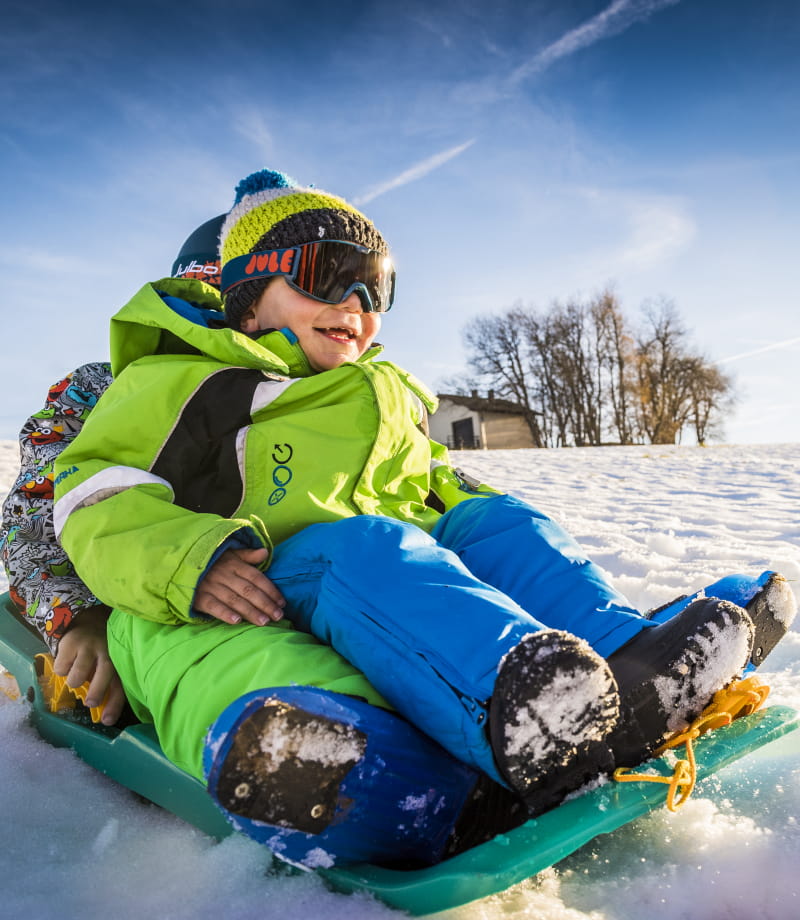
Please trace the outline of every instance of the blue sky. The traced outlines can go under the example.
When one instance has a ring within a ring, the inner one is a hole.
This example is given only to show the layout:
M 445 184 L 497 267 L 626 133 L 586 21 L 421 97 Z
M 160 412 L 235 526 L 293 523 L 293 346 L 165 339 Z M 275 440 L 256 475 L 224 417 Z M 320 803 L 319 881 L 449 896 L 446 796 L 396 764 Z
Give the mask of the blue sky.
M 797 265 L 800 204 L 800 6 L 793 0 L 451 0 L 308 1 L 301 5 L 251 1 L 97 2 L 5 2 L 0 47 L 0 179 L 3 191 L 0 256 L 5 282 L 2 305 L 0 438 L 13 438 L 26 415 L 40 405 L 48 385 L 80 362 L 107 357 L 107 319 L 144 282 L 167 274 L 181 242 L 196 225 L 230 207 L 237 180 L 267 165 L 359 203 L 391 242 L 398 268 L 398 300 L 381 333 L 389 356 L 435 386 L 464 367 L 460 329 L 477 314 L 591 296 L 611 284 L 632 319 L 647 299 L 672 298 L 701 350 L 736 376 L 741 403 L 725 429 L 729 442 L 800 441 L 800 288 Z

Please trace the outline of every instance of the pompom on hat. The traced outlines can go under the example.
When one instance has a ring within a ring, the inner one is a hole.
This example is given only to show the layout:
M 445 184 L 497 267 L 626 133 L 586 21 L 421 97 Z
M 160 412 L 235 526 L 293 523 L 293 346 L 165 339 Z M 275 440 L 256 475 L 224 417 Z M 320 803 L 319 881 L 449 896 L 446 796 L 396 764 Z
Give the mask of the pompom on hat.
M 223 274 L 223 290 L 225 290 L 225 265 L 233 259 L 250 253 L 288 248 L 323 239 L 351 242 L 388 255 L 388 244 L 369 219 L 346 201 L 319 189 L 301 186 L 289 176 L 278 171 L 262 169 L 241 180 L 236 188 L 234 204 L 224 221 L 220 233 L 220 258 Z M 247 305 L 253 299 L 246 290 L 250 285 L 259 285 L 252 291 L 260 293 L 266 282 L 251 281 L 238 285 L 224 299 L 228 325 L 238 328 Z
M 388 252 L 388 245 L 372 223 L 354 207 L 342 199 L 315 188 L 300 186 L 285 173 L 264 169 L 249 175 L 238 184 L 233 207 L 224 221 L 220 235 L 220 251 L 222 266 L 231 259 L 255 251 L 285 248 L 322 239 L 340 240 L 355 243 L 384 253 Z

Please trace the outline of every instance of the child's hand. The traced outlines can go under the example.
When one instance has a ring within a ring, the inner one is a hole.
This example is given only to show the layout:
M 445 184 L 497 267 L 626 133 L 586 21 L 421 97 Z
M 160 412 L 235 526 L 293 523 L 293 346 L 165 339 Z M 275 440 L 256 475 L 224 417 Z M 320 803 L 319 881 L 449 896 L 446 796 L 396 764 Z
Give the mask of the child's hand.
M 68 687 L 79 688 L 86 680 L 90 682 L 85 704 L 89 707 L 99 706 L 106 699 L 101 721 L 106 725 L 113 725 L 118 720 L 126 701 L 121 681 L 109 656 L 106 631 L 107 625 L 107 614 L 105 610 L 83 610 L 73 626 L 69 628 L 59 643 L 53 666 L 55 674 L 65 677 Z
M 228 623 L 237 624 L 244 620 L 259 626 L 266 625 L 270 620 L 277 621 L 283 617 L 284 598 L 278 588 L 256 567 L 268 557 L 268 550 L 261 548 L 246 550 L 227 550 L 211 567 L 198 585 L 194 601 L 195 609 Z

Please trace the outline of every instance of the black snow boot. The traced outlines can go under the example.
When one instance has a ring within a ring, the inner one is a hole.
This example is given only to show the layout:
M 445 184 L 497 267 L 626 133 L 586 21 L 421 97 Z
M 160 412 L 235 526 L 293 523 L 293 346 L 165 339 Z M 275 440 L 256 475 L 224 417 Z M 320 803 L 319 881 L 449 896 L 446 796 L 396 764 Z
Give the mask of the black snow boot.
M 758 667 L 783 637 L 791 626 L 797 611 L 797 605 L 793 592 L 785 578 L 774 571 L 757 594 L 746 604 L 745 609 L 753 622 L 755 630 L 751 660 L 754 667 Z
M 448 858 L 470 849 L 514 828 L 528 820 L 529 814 L 527 807 L 513 792 L 498 784 L 484 774 L 480 774 L 476 784 L 457 821 L 443 857 Z
M 616 682 L 605 661 L 584 641 L 565 632 L 546 630 L 527 636 L 503 658 L 491 700 L 489 715 L 489 736 L 497 766 L 505 782 L 525 803 L 531 816 L 535 816 L 553 807 L 588 780 L 613 769 L 614 763 L 609 741 L 618 721 L 619 709 Z
M 682 730 L 705 709 L 715 693 L 740 675 L 750 657 L 753 639 L 753 623 L 745 610 L 729 601 L 701 597 L 668 621 L 643 630 L 607 659 L 619 689 L 621 715 L 619 728 L 612 739 L 616 766 L 635 766 L 647 759 L 669 734 Z

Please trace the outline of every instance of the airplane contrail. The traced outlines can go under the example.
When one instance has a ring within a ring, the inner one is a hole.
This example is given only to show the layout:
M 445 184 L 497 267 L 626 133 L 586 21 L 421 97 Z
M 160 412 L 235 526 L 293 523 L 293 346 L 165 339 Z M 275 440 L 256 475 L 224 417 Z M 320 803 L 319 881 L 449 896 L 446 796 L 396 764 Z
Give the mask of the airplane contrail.
M 381 195 L 389 191 L 421 178 L 440 166 L 461 154 L 475 143 L 475 138 L 429 157 L 397 175 L 393 178 L 370 188 L 362 195 L 353 199 L 353 203 L 360 206 L 369 202 Z
M 516 85 L 529 76 L 542 72 L 555 62 L 597 42 L 621 33 L 634 24 L 646 19 L 663 8 L 676 4 L 681 0 L 615 0 L 608 7 L 579 26 L 567 32 L 559 39 L 540 51 L 528 61 L 514 70 L 508 79 L 508 85 Z
M 800 336 L 772 343 L 750 351 L 721 359 L 716 363 L 727 363 L 749 357 L 766 352 L 791 346 L 800 343 Z

